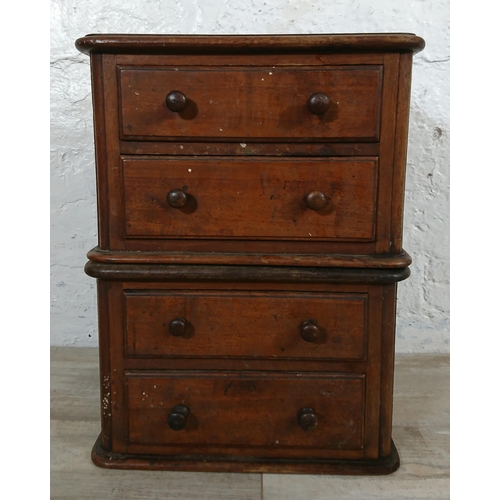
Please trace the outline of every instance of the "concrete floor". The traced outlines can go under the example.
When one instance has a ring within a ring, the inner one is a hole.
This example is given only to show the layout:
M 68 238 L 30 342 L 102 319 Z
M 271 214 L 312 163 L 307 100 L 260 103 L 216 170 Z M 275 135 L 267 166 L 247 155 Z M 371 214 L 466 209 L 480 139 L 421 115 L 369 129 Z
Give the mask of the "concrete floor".
M 68 500 L 99 499 L 143 499 L 210 500 L 214 499 L 255 500 L 342 500 L 346 499 L 365 500 L 423 500 L 449 499 L 449 355 L 435 354 L 397 355 L 396 363 L 393 437 L 401 457 L 401 468 L 390 476 L 332 476 L 216 473 L 155 472 L 105 470 L 94 466 L 90 459 L 90 451 L 100 430 L 99 409 L 98 349 L 82 348 L 51 348 L 51 498 Z

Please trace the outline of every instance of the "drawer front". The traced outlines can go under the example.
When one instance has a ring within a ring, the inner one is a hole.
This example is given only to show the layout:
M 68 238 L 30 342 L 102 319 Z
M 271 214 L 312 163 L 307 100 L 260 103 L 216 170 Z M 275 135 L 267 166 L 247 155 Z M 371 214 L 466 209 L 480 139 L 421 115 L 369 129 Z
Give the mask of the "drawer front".
M 121 119 L 121 134 L 124 139 L 138 137 L 146 139 L 163 138 L 232 138 L 240 140 L 264 139 L 351 140 L 378 141 L 379 134 L 382 70 L 380 65 L 362 66 L 335 66 L 327 68 L 225 68 L 167 67 L 159 69 L 121 69 L 119 74 Z M 166 104 L 167 95 L 174 91 L 180 92 L 185 99 L 185 107 L 179 111 L 171 111 Z M 325 94 L 329 101 L 327 111 L 309 104 L 311 96 L 318 93 Z
M 367 340 L 367 322 L 368 294 L 264 292 L 184 291 L 153 291 L 125 290 L 125 339 L 127 354 L 133 356 L 225 358 L 229 357 L 299 359 L 319 359 L 364 360 Z
M 125 157 L 123 163 L 125 238 L 196 238 L 286 240 L 292 239 L 321 240 L 373 241 L 375 237 L 375 225 L 377 193 L 377 161 L 376 157 L 331 159 L 239 159 L 223 157 L 207 159 L 150 158 L 140 159 Z
M 364 396 L 364 375 L 322 375 L 307 373 L 277 374 L 273 373 L 231 372 L 208 373 L 183 371 L 158 373 L 127 372 L 127 386 L 129 443 L 147 445 L 206 445 L 236 447 L 241 446 L 349 450 L 359 450 L 363 448 Z

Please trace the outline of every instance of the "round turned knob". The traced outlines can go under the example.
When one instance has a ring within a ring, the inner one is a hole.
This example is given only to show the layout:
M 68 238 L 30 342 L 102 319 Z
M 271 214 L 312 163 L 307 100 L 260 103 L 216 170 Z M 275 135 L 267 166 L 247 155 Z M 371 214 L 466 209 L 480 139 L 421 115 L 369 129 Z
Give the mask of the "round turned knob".
M 320 331 L 316 324 L 315 320 L 306 320 L 301 324 L 300 331 L 301 336 L 305 341 L 309 342 L 313 342 L 318 339 L 320 335 Z
M 188 199 L 188 195 L 180 189 L 172 189 L 167 195 L 167 201 L 170 206 L 177 209 L 184 207 L 186 204 Z
M 184 405 L 178 405 L 173 407 L 167 421 L 168 425 L 171 429 L 176 431 L 181 430 L 186 426 L 188 416 L 190 411 L 188 407 Z
M 330 106 L 330 99 L 326 94 L 319 92 L 312 94 L 307 102 L 309 110 L 314 114 L 319 115 L 323 114 L 327 112 Z
M 313 191 L 307 195 L 305 201 L 308 208 L 315 211 L 322 209 L 327 203 L 327 198 L 322 192 L 318 191 Z
M 314 409 L 310 408 L 302 408 L 298 415 L 298 420 L 300 427 L 304 430 L 311 430 L 317 426 L 318 420 L 316 415 Z
M 169 322 L 169 333 L 174 336 L 181 336 L 185 333 L 186 329 L 187 321 L 183 318 L 176 318 Z
M 179 112 L 183 110 L 186 106 L 187 102 L 186 96 L 181 92 L 177 90 L 174 90 L 169 93 L 166 98 L 166 105 L 168 109 L 174 112 Z

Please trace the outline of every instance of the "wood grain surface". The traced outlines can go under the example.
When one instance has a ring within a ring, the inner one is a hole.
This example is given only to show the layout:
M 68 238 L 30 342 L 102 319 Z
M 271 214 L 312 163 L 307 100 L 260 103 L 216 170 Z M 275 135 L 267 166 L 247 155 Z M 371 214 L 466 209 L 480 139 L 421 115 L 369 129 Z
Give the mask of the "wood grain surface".
M 158 138 L 175 140 L 181 137 L 188 141 L 211 137 L 270 141 L 277 139 L 294 139 L 318 141 L 326 139 L 376 141 L 378 137 L 381 103 L 382 66 L 339 66 L 324 68 L 291 67 L 286 68 L 269 65 L 261 68 L 174 67 L 130 69 L 121 67 L 119 74 L 121 133 L 123 138 L 143 137 L 147 140 Z M 311 96 L 318 92 L 326 93 L 331 103 L 323 113 L 315 114 L 307 107 Z M 166 97 L 171 91 L 180 93 L 186 101 L 185 107 L 176 113 L 166 106 Z
M 377 176 L 377 158 L 311 159 L 270 160 L 223 158 L 212 159 L 145 158 L 124 157 L 122 163 L 123 173 L 124 219 L 126 238 L 149 238 L 176 237 L 200 239 L 212 238 L 223 239 L 239 238 L 258 239 L 357 240 L 372 241 L 375 235 Z M 323 208 L 315 211 L 306 205 L 306 195 L 317 191 L 323 193 L 327 199 Z M 172 207 L 167 200 L 168 193 L 176 189 L 186 193 L 187 203 L 179 208 Z
M 304 267 L 314 265 L 322 267 L 387 269 L 396 268 L 403 268 L 409 266 L 412 261 L 407 252 L 403 251 L 399 254 L 359 255 L 355 254 L 324 254 L 320 255 L 300 254 L 272 254 L 244 252 L 240 253 L 233 253 L 211 252 L 207 254 L 199 252 L 132 252 L 107 251 L 95 246 L 87 254 L 87 258 L 93 262 L 123 264 L 189 264 L 242 265 L 288 265 Z
M 219 357 L 333 359 L 362 360 L 366 354 L 368 294 L 268 292 L 231 291 L 125 290 L 124 310 L 126 325 L 126 352 L 127 356 L 168 357 L 176 356 L 189 357 Z M 308 320 L 313 320 L 319 336 L 313 342 L 306 341 L 301 335 L 301 325 Z M 176 337 L 169 333 L 169 324 L 177 318 L 183 318 L 186 324 L 185 331 Z
M 245 447 L 251 447 L 251 456 L 277 455 L 285 447 L 289 457 L 293 448 L 306 449 L 308 457 L 325 456 L 318 450 L 325 450 L 328 456 L 364 457 L 363 415 L 364 375 L 323 374 L 302 372 L 277 374 L 262 372 L 240 372 L 216 372 L 212 373 L 185 371 L 155 372 L 139 371 L 126 373 L 126 380 L 129 422 L 128 451 L 133 452 L 141 449 L 133 445 L 147 445 L 148 453 L 173 454 L 168 450 L 185 444 L 190 455 L 210 454 L 211 447 L 221 446 L 234 448 L 233 453 L 245 454 Z M 167 421 L 173 407 L 182 404 L 190 409 L 185 428 L 177 431 L 169 428 Z M 305 432 L 299 425 L 298 414 L 302 408 L 313 408 L 317 415 L 318 423 L 314 429 Z M 359 450 L 355 453 L 342 453 L 343 450 Z

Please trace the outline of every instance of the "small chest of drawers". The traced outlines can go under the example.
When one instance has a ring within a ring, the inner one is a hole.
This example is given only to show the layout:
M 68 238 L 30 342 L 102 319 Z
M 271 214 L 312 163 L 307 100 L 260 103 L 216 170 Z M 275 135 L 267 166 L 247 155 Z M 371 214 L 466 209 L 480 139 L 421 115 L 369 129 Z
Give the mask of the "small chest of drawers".
M 371 35 L 219 36 L 88 35 L 76 41 L 77 49 L 91 56 L 98 202 L 99 246 L 89 251 L 86 272 L 97 279 L 98 298 L 102 431 L 91 453 L 98 466 L 130 469 L 383 474 L 396 470 L 400 459 L 391 438 L 396 284 L 409 276 L 410 257 L 402 248 L 402 217 L 412 55 L 424 47 L 423 39 L 411 34 Z

